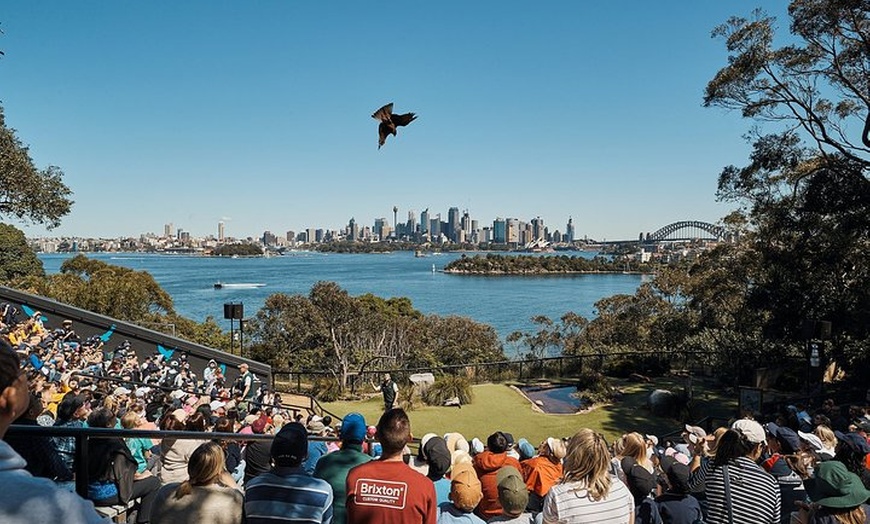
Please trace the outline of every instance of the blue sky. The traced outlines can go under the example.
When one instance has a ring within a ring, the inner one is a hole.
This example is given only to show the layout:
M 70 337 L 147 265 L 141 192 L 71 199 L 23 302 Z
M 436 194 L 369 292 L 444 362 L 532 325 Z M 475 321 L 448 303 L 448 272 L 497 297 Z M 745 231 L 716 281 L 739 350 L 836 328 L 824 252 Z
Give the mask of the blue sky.
M 466 210 L 484 226 L 496 217 L 543 218 L 550 229 L 562 229 L 572 215 L 578 236 L 624 240 L 682 219 L 718 221 L 730 208 L 715 202 L 716 177 L 724 165 L 745 163 L 749 147 L 742 137 L 751 124 L 732 111 L 701 107 L 703 88 L 728 58 L 722 42 L 709 37 L 711 29 L 732 15 L 747 16 L 759 2 L 735 1 L 606 2 L 568 1 L 531 3 L 511 1 L 378 2 L 212 1 L 93 2 L 6 0 L 0 10 L 0 48 L 7 54 L 0 62 L 0 95 L 8 123 L 29 146 L 37 166 L 60 165 L 76 202 L 70 215 L 50 234 L 111 237 L 157 231 L 170 222 L 197 237 L 216 233 L 218 220 L 225 219 L 227 235 L 240 237 L 312 227 L 339 229 L 352 217 L 367 226 L 377 217 L 390 217 L 395 204 L 403 221 L 409 209 L 445 214 L 452 205 Z M 389 101 L 397 112 L 416 111 L 418 119 L 377 150 L 377 125 L 370 114 Z M 785 31 L 784 1 L 766 5 Z M 29 237 L 46 234 L 44 228 L 22 225 Z

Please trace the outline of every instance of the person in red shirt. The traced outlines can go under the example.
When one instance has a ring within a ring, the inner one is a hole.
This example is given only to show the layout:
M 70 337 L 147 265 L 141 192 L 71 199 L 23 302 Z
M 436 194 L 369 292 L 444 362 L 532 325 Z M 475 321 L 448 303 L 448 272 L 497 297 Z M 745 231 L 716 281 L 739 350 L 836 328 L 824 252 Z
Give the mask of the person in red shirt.
M 382 454 L 380 459 L 362 464 L 351 469 L 347 478 L 347 522 L 352 523 L 418 524 L 436 524 L 438 515 L 436 496 L 433 481 L 409 467 L 403 460 L 402 454 L 406 445 L 411 439 L 410 421 L 405 411 L 399 407 L 384 412 L 377 425 L 376 436 L 382 447 Z
M 561 460 L 566 456 L 566 446 L 562 440 L 550 437 L 539 446 L 539 455 L 521 462 L 523 476 L 526 486 L 530 493 L 528 507 L 530 511 L 537 513 L 543 510 L 543 501 L 550 488 L 561 480 L 563 473 Z
M 502 514 L 503 510 L 498 497 L 497 471 L 504 466 L 512 466 L 519 471 L 521 467 L 520 462 L 507 454 L 508 441 L 503 432 L 496 432 L 488 437 L 486 450 L 474 456 L 473 466 L 481 482 L 483 498 L 475 511 L 478 516 L 487 521 L 494 517 Z

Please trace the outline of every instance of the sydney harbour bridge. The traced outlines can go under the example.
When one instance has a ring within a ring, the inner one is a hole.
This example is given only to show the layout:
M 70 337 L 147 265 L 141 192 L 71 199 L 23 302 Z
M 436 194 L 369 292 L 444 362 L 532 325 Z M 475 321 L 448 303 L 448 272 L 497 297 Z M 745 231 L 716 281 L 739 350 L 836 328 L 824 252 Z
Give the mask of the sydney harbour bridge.
M 700 240 L 713 241 L 727 241 L 727 232 L 724 227 L 703 221 L 691 220 L 673 222 L 651 233 L 641 233 L 637 239 L 627 240 L 604 240 L 598 241 L 589 239 L 586 243 L 595 244 L 614 244 L 635 243 L 650 244 L 662 242 L 680 242 Z

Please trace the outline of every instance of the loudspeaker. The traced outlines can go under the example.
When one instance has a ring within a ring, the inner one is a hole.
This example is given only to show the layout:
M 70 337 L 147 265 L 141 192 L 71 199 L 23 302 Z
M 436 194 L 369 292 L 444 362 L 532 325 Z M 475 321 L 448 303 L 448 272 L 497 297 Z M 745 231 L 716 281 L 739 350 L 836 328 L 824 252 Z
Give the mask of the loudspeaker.
M 244 307 L 242 303 L 224 303 L 224 319 L 244 319 Z
M 830 339 L 831 335 L 831 331 L 832 323 L 829 321 L 818 321 L 818 335 L 820 339 L 825 340 Z

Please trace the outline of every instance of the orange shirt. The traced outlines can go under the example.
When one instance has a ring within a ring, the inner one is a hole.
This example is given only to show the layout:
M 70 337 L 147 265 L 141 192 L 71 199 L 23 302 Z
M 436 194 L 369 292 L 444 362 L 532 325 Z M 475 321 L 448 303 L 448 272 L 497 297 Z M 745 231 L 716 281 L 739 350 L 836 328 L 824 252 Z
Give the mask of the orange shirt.
M 529 491 L 544 498 L 552 486 L 559 482 L 563 474 L 563 469 L 561 463 L 554 463 L 547 457 L 537 456 L 521 462 L 521 471 L 527 487 Z

